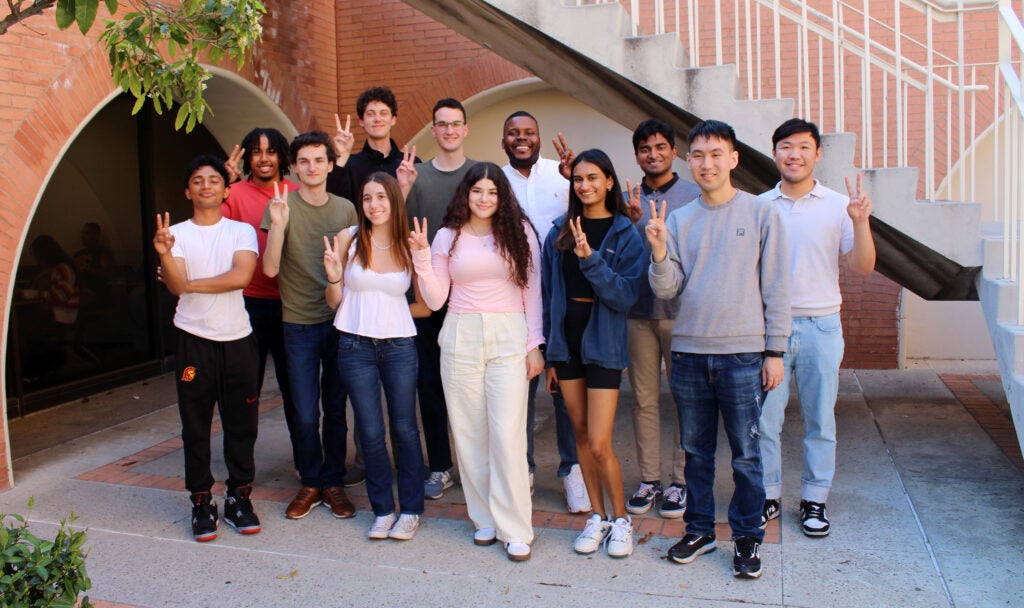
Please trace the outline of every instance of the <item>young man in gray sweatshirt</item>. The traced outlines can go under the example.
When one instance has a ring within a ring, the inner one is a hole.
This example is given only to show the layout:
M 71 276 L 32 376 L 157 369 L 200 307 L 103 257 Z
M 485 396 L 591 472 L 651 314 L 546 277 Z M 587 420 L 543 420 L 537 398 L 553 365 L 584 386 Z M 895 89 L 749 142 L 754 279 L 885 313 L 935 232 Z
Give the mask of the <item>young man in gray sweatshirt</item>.
M 735 487 L 728 514 L 734 545 L 734 576 L 753 579 L 761 575 L 760 545 L 764 534 L 760 526 L 765 494 L 758 438 L 758 424 L 765 392 L 779 385 L 784 375 L 782 360 L 790 332 L 789 255 L 783 224 L 774 206 L 732 186 L 730 174 L 739 162 L 734 129 L 723 122 L 710 120 L 697 124 L 688 135 L 688 164 L 701 193 L 697 200 L 665 216 L 665 203 L 652 211 L 646 230 L 652 249 L 649 277 L 656 298 L 679 298 L 679 309 L 672 331 L 672 357 L 670 386 L 677 406 L 683 449 L 686 453 L 685 476 L 689 491 L 685 536 L 668 553 L 673 562 L 686 563 L 716 548 L 714 484 L 718 420 L 720 412 L 732 451 L 732 464 Z

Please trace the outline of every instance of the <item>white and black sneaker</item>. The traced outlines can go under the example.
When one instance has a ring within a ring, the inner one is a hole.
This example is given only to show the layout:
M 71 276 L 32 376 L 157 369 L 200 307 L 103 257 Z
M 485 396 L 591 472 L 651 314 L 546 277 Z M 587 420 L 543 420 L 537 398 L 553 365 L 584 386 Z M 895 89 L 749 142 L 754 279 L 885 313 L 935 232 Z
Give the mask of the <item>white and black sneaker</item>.
M 680 542 L 669 549 L 668 555 L 671 560 L 676 562 L 685 564 L 690 563 L 703 554 L 715 551 L 717 547 L 715 534 L 713 532 L 705 536 L 694 534 L 685 534 Z
M 687 489 L 685 485 L 672 483 L 669 487 L 665 489 L 662 498 L 662 502 L 659 511 L 661 517 L 669 519 L 677 519 L 683 517 L 686 511 L 687 495 Z
M 191 521 L 194 539 L 199 542 L 208 542 L 217 538 L 218 509 L 209 491 L 191 494 L 192 512 Z
M 644 514 L 648 512 L 662 494 L 662 486 L 660 481 L 646 482 L 641 481 L 638 489 L 627 502 L 626 509 L 630 514 Z
M 779 499 L 766 499 L 763 505 L 760 529 L 765 529 L 769 521 L 780 516 L 781 502 Z
M 734 539 L 733 575 L 738 578 L 747 578 L 752 579 L 760 577 L 762 571 L 759 553 L 760 542 L 752 537 L 742 537 Z
M 823 537 L 828 535 L 830 531 L 830 523 L 826 515 L 826 504 L 803 500 L 800 504 L 802 527 L 804 534 L 810 537 Z
M 224 515 L 226 522 L 242 534 L 255 534 L 261 532 L 261 524 L 255 512 L 250 498 L 252 490 L 252 486 L 243 486 L 236 488 L 228 488 L 225 499 Z

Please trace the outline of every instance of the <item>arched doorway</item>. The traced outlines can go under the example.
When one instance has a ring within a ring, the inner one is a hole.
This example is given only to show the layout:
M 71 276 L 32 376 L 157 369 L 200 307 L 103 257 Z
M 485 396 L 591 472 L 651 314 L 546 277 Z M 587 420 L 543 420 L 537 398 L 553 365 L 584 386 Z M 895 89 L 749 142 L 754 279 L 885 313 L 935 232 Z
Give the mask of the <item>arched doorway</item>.
M 19 254 L 7 332 L 5 382 L 8 417 L 15 417 L 170 369 L 170 321 L 175 301 L 155 278 L 156 261 L 150 245 L 155 213 L 169 211 L 174 222 L 190 217 L 191 209 L 182 195 L 182 169 L 197 153 L 225 154 L 252 126 L 274 126 L 290 137 L 297 132 L 283 112 L 256 87 L 233 73 L 214 68 L 215 77 L 209 82 L 208 97 L 213 112 L 190 135 L 173 130 L 174 111 L 156 115 L 148 106 L 135 116 L 131 115 L 132 100 L 126 94 L 113 97 L 81 128 L 54 169 L 40 197 Z

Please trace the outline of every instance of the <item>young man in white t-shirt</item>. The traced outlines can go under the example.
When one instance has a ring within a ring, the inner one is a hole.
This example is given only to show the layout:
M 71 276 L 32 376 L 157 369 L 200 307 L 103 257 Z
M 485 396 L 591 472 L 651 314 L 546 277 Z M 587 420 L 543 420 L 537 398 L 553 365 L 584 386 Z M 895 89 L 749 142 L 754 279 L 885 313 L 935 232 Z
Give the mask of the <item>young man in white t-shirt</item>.
M 838 392 L 839 370 L 844 350 L 840 313 L 839 260 L 845 258 L 849 270 L 866 276 L 874 269 L 876 254 L 870 227 L 871 201 L 862 190 L 860 176 L 853 185 L 847 177 L 848 196 L 824 187 L 814 177 L 814 168 L 821 155 L 819 130 L 814 124 L 801 119 L 789 119 L 773 133 L 773 154 L 782 179 L 777 186 L 759 197 L 774 204 L 786 226 L 790 251 L 792 331 L 783 361 L 785 376 L 780 385 L 766 395 L 760 419 L 760 439 L 766 496 L 762 512 L 762 527 L 780 514 L 782 473 L 780 436 L 789 399 L 790 376 L 795 376 L 803 425 L 803 465 L 800 511 L 802 531 L 809 537 L 827 537 L 831 527 L 825 509 L 835 471 L 836 427 L 834 409 Z
M 177 386 L 184 452 L 186 488 L 191 492 L 193 537 L 199 542 L 211 541 L 217 537 L 218 512 L 210 491 L 214 482 L 210 467 L 210 436 L 214 403 L 218 406 L 224 434 L 224 457 L 228 471 L 225 519 L 242 534 L 259 533 L 261 524 L 252 507 L 250 497 L 255 470 L 254 453 L 258 422 L 258 352 L 241 291 L 250 283 L 257 262 L 257 235 L 250 225 L 221 217 L 221 205 L 227 196 L 228 173 L 222 161 L 212 156 L 199 156 L 186 169 L 185 196 L 193 203 L 193 217 L 170 227 L 169 214 L 157 215 L 154 244 L 162 269 L 163 281 L 172 294 L 179 296 L 173 323 L 177 329 Z

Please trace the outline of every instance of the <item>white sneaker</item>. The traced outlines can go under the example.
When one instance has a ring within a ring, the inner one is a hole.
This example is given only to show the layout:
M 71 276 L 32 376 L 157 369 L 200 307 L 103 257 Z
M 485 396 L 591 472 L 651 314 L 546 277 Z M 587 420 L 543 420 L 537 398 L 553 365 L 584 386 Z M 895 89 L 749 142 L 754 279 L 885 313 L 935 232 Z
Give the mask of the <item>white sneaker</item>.
M 509 543 L 505 543 L 505 547 L 508 558 L 512 561 L 525 561 L 529 559 L 531 555 L 531 549 L 529 544 L 520 542 L 511 542 Z
M 580 466 L 577 464 L 571 467 L 569 474 L 563 480 L 565 490 L 567 505 L 569 513 L 583 513 L 590 512 L 592 508 L 581 471 Z
M 395 512 L 384 516 L 377 516 L 368 533 L 368 538 L 373 539 L 388 539 L 389 533 L 397 518 Z
M 493 545 L 496 541 L 496 529 L 489 527 L 477 529 L 474 535 L 474 544 L 481 546 L 488 546 Z
M 388 537 L 392 539 L 401 540 L 408 540 L 412 538 L 418 528 L 419 522 L 419 515 L 406 514 L 402 514 L 394 525 L 390 530 Z
M 607 553 L 610 557 L 623 558 L 632 554 L 633 550 L 633 530 L 631 518 L 616 518 L 611 525 L 611 529 L 606 542 Z
M 577 553 L 584 554 L 591 554 L 595 552 L 600 548 L 611 528 L 611 523 L 601 519 L 600 515 L 594 513 L 588 521 L 584 529 L 579 535 L 574 543 L 574 549 Z

